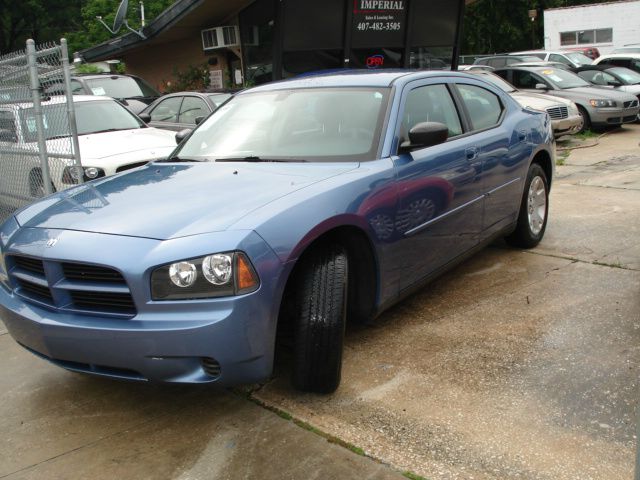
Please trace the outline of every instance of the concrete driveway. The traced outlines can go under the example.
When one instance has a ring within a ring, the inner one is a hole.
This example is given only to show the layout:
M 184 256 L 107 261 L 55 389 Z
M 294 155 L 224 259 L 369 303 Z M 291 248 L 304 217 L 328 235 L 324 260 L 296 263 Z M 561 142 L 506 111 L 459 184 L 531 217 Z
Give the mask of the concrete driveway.
M 573 151 L 558 172 L 552 194 L 550 220 L 543 244 L 525 253 L 500 244 L 490 247 L 384 315 L 371 327 L 348 330 L 342 387 L 332 396 L 302 395 L 289 388 L 285 361 L 268 384 L 235 392 L 219 392 L 204 388 L 133 385 L 80 376 L 52 367 L 21 349 L 0 328 L 0 478 L 142 478 L 157 479 L 402 478 L 402 471 L 411 478 L 450 479 L 579 479 L 626 480 L 633 477 L 640 341 L 640 126 L 632 125 L 603 137 L 597 147 Z

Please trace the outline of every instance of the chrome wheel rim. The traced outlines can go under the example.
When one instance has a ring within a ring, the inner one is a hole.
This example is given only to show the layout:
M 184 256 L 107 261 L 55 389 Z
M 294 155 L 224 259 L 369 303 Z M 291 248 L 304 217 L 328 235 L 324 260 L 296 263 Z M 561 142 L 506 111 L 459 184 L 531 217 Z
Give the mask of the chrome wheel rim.
M 539 235 L 543 228 L 546 216 L 546 210 L 547 202 L 545 185 L 543 179 L 537 175 L 531 180 L 527 198 L 527 208 L 529 227 L 532 234 L 536 236 Z

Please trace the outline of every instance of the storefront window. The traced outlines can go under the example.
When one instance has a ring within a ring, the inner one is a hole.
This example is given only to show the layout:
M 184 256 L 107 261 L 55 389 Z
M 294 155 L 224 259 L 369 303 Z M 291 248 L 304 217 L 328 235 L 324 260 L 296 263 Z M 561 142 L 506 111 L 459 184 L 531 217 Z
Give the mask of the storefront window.
M 262 84 L 273 80 L 274 37 L 275 15 L 275 6 L 273 0 L 258 0 L 240 13 L 240 28 L 245 67 L 245 82 L 250 85 Z
M 285 52 L 283 55 L 283 78 L 287 78 L 308 72 L 327 70 L 338 69 L 343 67 L 343 50 L 311 50 L 308 51 Z
M 451 61 L 453 54 L 453 47 L 412 47 L 410 52 L 409 61 L 409 68 L 422 69 L 428 69 L 443 70 L 451 68 Z
M 367 49 L 352 49 L 349 64 L 350 68 L 367 69 L 390 68 L 404 68 L 404 50 L 400 48 L 369 48 Z

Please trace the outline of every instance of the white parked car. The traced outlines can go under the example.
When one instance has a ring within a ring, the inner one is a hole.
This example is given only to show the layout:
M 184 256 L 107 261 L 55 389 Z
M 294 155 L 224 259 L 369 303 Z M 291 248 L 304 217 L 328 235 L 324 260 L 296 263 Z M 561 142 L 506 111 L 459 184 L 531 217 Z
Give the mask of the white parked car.
M 43 119 L 52 186 L 57 191 L 78 183 L 78 178 L 83 172 L 85 181 L 110 175 L 146 164 L 150 161 L 166 157 L 176 146 L 175 133 L 150 127 L 118 102 L 108 97 L 86 96 L 74 96 L 80 156 L 84 172 L 73 169 L 74 161 L 63 156 L 72 153 L 72 144 L 66 117 L 66 98 L 56 97 L 42 103 Z M 38 156 L 36 123 L 32 104 L 0 104 L 0 203 L 15 208 L 32 199 L 45 195 Z
M 569 100 L 540 93 L 534 93 L 521 91 L 517 89 L 505 80 L 497 75 L 490 72 L 472 71 L 468 73 L 475 74 L 506 92 L 518 102 L 522 107 L 547 112 L 551 120 L 555 138 L 565 135 L 577 133 L 583 128 L 583 120 L 575 103 Z

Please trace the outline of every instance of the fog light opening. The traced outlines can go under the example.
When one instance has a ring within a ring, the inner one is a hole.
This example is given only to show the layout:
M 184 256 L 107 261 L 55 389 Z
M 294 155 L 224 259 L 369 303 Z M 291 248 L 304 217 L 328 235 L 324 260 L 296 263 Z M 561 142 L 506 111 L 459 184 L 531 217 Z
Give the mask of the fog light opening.
M 221 373 L 221 368 L 219 362 L 212 358 L 208 357 L 203 357 L 201 360 L 201 365 L 203 369 L 209 376 L 214 377 L 219 377 Z

